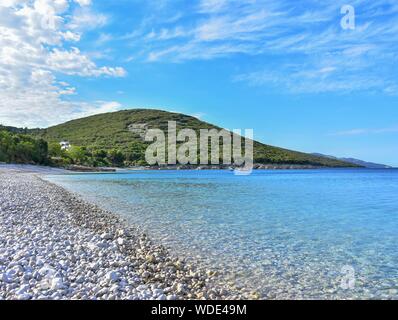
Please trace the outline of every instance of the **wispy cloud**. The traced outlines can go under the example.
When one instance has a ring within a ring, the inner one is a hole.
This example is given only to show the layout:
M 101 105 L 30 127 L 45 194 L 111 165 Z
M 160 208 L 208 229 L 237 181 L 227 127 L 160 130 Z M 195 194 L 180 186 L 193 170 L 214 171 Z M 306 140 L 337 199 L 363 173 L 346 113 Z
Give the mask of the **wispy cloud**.
M 77 8 L 71 17 L 70 21 L 67 23 L 67 27 L 73 30 L 80 30 L 80 31 L 96 29 L 105 26 L 109 22 L 109 18 L 106 14 L 95 12 L 89 7 L 89 1 L 87 4 L 81 7 Z
M 305 0 L 298 6 L 296 1 L 288 0 L 277 1 L 261 0 L 201 0 L 190 3 L 185 16 L 180 17 L 173 23 L 153 20 L 148 24 L 143 24 L 140 31 L 135 34 L 134 41 L 145 45 L 140 47 L 142 53 L 149 62 L 183 62 L 191 60 L 207 60 L 239 55 L 263 57 L 263 63 L 256 63 L 256 70 L 247 67 L 238 74 L 234 76 L 234 80 L 247 81 L 252 85 L 273 86 L 295 93 L 349 92 L 361 90 L 381 92 L 385 94 L 398 94 L 398 84 L 395 75 L 398 70 L 398 14 L 398 6 L 396 1 L 388 0 L 353 0 L 349 3 L 356 8 L 356 30 L 343 30 L 340 24 L 341 16 L 340 9 L 348 1 L 340 0 L 332 2 Z M 174 9 L 172 2 L 167 2 L 163 4 L 163 11 L 169 6 Z M 278 60 L 278 64 L 269 62 Z
M 227 6 L 228 2 L 227 0 L 204 0 L 200 2 L 199 7 L 200 12 L 205 13 L 212 13 L 219 12 Z
M 394 133 L 398 133 L 398 126 L 394 127 L 379 128 L 373 129 L 365 128 L 359 129 L 353 129 L 342 131 L 341 131 L 334 133 L 328 135 L 332 136 L 355 136 L 360 135 L 379 134 Z

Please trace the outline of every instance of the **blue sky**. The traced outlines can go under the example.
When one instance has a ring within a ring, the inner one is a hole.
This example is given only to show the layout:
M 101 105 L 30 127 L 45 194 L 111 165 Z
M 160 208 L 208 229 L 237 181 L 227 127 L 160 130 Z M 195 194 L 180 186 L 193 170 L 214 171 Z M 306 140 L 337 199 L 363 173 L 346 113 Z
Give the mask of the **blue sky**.
M 340 156 L 349 156 L 398 166 L 398 2 L 394 0 L 351 1 L 287 0 L 276 1 L 260 0 L 145 0 L 55 0 L 4 0 L 0 6 L 0 123 L 18 126 L 46 126 L 92 114 L 131 108 L 156 108 L 186 113 L 230 129 L 253 127 L 255 138 L 266 143 L 307 152 L 318 152 Z M 355 29 L 343 29 L 341 7 L 347 4 L 355 8 Z

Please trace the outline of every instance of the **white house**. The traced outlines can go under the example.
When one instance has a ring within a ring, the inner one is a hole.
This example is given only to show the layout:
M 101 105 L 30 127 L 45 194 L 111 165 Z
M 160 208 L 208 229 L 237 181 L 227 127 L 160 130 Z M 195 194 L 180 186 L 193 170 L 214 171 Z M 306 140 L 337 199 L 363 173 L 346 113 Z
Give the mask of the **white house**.
M 67 141 L 62 141 L 60 142 L 61 150 L 69 150 L 70 148 L 71 147 L 69 142 Z

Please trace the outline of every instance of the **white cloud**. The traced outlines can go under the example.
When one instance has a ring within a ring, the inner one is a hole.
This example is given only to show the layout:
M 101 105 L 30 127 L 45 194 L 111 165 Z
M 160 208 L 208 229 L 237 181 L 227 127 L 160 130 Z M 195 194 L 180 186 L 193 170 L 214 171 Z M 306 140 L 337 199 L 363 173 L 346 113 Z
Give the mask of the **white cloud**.
M 191 114 L 191 116 L 201 120 L 203 120 L 203 119 L 206 115 L 205 113 L 199 112 L 197 113 L 195 113 Z
M 1 91 L 0 115 L 1 123 L 11 125 L 26 126 L 31 127 L 52 125 L 69 120 L 73 118 L 87 116 L 97 113 L 115 111 L 119 109 L 121 105 L 116 102 L 110 102 L 96 101 L 91 103 L 66 101 L 62 99 L 63 94 L 74 94 L 74 88 L 68 87 L 64 88 L 55 85 L 55 79 L 51 72 L 39 70 L 35 70 L 26 82 L 24 86 L 10 87 Z
M 67 27 L 73 30 L 90 30 L 100 28 L 104 26 L 108 23 L 109 19 L 105 14 L 93 12 L 89 7 L 84 7 L 82 8 L 76 9 L 73 15 L 71 21 L 67 25 Z
M 91 103 L 86 102 L 72 101 L 66 97 L 77 96 L 76 88 L 66 83 L 57 81 L 55 73 L 71 75 L 95 77 L 104 76 L 121 77 L 125 75 L 125 69 L 118 67 L 98 66 L 88 56 L 84 54 L 76 47 L 70 49 L 64 48 L 64 41 L 79 42 L 81 34 L 68 28 L 68 13 L 70 1 L 62 0 L 11 1 L 1 1 L 0 10 L 0 73 L 0 123 L 21 126 L 45 126 L 67 120 L 78 116 L 111 110 L 115 110 L 121 106 L 114 102 L 110 103 L 95 101 Z M 89 5 L 89 1 L 81 1 L 80 5 Z
M 82 34 L 72 32 L 69 30 L 65 32 L 62 32 L 61 34 L 64 40 L 69 41 L 77 42 L 80 41 L 81 35 Z
M 83 6 L 87 6 L 91 5 L 91 2 L 93 1 L 89 0 L 75 0 L 75 2 L 79 4 L 79 5 L 83 7 Z
M 93 101 L 95 102 L 85 103 L 80 103 L 77 111 L 74 116 L 74 118 L 78 118 L 90 116 L 92 115 L 117 111 L 121 109 L 121 105 L 119 102 L 113 101 L 106 101 L 108 102 L 100 101 Z
M 48 56 L 47 65 L 50 69 L 70 75 L 89 76 L 93 76 L 97 77 L 103 75 L 118 77 L 122 77 L 126 75 L 125 69 L 118 67 L 115 68 L 111 67 L 97 67 L 95 63 L 91 61 L 88 57 L 82 54 L 78 48 L 73 48 L 69 51 L 65 50 L 53 49 Z

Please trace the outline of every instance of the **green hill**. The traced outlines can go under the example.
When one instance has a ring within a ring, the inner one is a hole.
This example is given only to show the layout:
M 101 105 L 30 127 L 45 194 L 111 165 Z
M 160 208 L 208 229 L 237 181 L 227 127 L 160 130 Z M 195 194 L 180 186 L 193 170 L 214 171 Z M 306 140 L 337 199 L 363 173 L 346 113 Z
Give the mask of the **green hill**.
M 163 111 L 148 109 L 134 109 L 105 114 L 101 114 L 71 121 L 45 129 L 32 131 L 35 136 L 42 138 L 50 143 L 58 143 L 63 140 L 68 140 L 72 145 L 83 147 L 84 150 L 88 150 L 92 153 L 105 152 L 112 150 L 120 151 L 128 164 L 144 164 L 144 156 L 145 150 L 149 143 L 146 143 L 139 134 L 139 127 L 144 124 L 146 129 L 155 128 L 163 129 L 166 133 L 168 121 L 177 121 L 177 130 L 185 128 L 189 128 L 193 129 L 199 133 L 199 129 L 220 129 L 219 127 L 199 120 L 191 116 Z M 254 145 L 254 162 L 262 164 L 283 164 L 306 165 L 333 167 L 352 167 L 356 165 L 334 159 L 329 159 L 322 157 L 304 153 L 288 150 L 255 142 Z
M 30 135 L 22 134 L 26 129 L 20 129 L 12 127 L 5 127 L 0 125 L 0 162 L 13 163 L 47 164 L 48 164 L 48 143 L 42 139 L 36 139 Z

